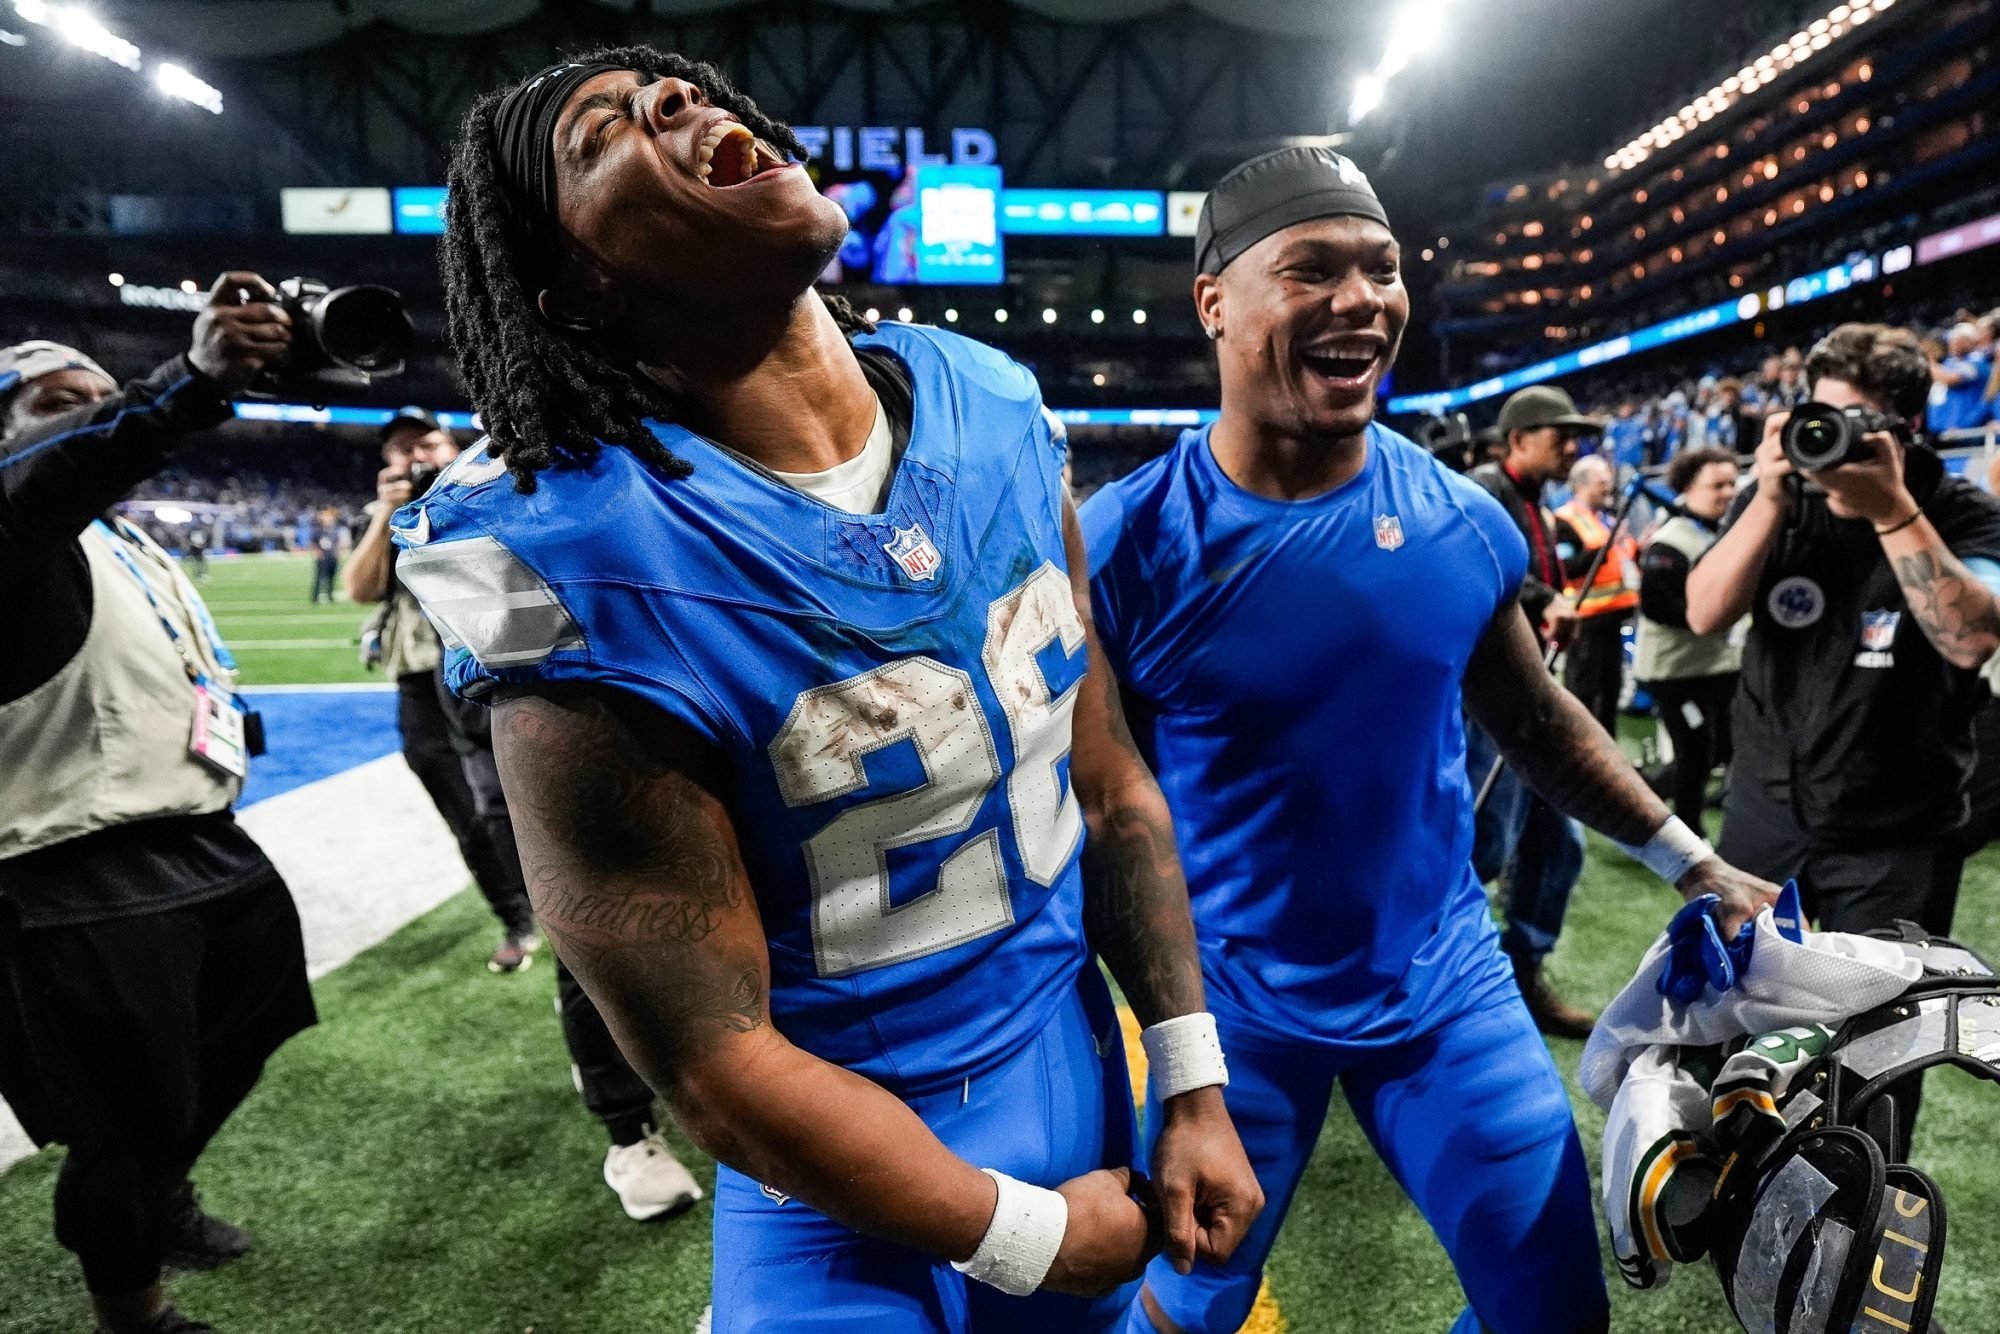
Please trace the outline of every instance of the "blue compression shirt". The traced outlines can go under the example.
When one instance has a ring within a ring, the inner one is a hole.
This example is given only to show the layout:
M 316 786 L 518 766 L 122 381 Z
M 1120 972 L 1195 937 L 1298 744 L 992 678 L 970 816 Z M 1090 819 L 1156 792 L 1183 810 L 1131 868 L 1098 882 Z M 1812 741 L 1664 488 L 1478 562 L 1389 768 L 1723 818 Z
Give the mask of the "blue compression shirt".
M 1363 1048 L 1422 1035 L 1462 986 L 1486 984 L 1500 964 L 1487 902 L 1470 866 L 1472 807 L 1461 718 L 1461 679 L 1473 649 L 1499 610 L 1513 601 L 1527 565 L 1526 543 L 1497 501 L 1399 434 L 1371 425 L 1362 472 L 1333 492 L 1301 502 L 1270 501 L 1234 486 L 1213 459 L 1207 428 L 1186 433 L 1169 453 L 1099 492 L 1082 508 L 1099 636 L 1126 690 L 1134 730 L 1155 766 L 1176 822 L 1213 1009 L 1280 1038 Z

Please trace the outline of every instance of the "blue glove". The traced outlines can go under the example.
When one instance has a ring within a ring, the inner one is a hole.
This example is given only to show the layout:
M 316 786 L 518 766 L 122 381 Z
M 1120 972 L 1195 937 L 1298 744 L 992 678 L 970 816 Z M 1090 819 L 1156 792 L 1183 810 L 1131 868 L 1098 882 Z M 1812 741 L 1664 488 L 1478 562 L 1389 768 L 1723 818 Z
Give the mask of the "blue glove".
M 1735 948 L 1722 940 L 1715 912 L 1720 906 L 1720 897 L 1709 893 L 1689 901 L 1672 917 L 1667 930 L 1669 949 L 1656 986 L 1676 1007 L 1683 1007 L 1698 999 L 1707 985 L 1720 993 L 1734 987 L 1739 970 Z M 1743 964 L 1747 965 L 1753 932 L 1747 928 L 1741 933 Z
M 1720 993 L 1733 988 L 1750 967 L 1756 936 L 1753 922 L 1745 922 L 1732 941 L 1723 941 L 1716 915 L 1721 899 L 1713 894 L 1696 897 L 1678 911 L 1668 925 L 1669 951 L 1656 985 L 1659 992 L 1679 1007 L 1697 1000 L 1706 986 Z M 1773 910 L 1779 933 L 1796 943 L 1801 940 L 1803 920 L 1796 880 L 1788 881 Z

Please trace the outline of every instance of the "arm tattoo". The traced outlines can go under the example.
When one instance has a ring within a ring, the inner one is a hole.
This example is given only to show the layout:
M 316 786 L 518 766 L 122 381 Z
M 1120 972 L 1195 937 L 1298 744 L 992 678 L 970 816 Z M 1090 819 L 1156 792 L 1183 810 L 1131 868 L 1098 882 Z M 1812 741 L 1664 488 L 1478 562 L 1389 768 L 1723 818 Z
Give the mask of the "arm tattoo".
M 1556 683 L 1545 667 L 1525 618 L 1510 604 L 1493 622 L 1475 650 L 1464 681 L 1467 706 L 1520 776 L 1557 810 L 1624 844 L 1645 844 L 1668 818 L 1668 809 L 1643 781 L 1633 763 L 1577 699 Z M 1484 773 L 1469 775 L 1475 785 L 1484 780 Z
M 1117 750 L 1146 780 L 1101 805 L 1086 804 L 1087 833 L 1080 866 L 1084 877 L 1086 932 L 1094 950 L 1104 959 L 1143 1026 L 1205 1009 L 1205 999 L 1187 891 L 1164 799 L 1147 771 L 1119 704 L 1116 685 L 1105 671 L 1109 731 Z
M 1670 813 L 1640 777 L 1637 768 L 1588 710 L 1550 677 L 1538 716 L 1538 726 L 1510 743 L 1499 738 L 1501 749 L 1523 779 L 1556 809 L 1619 842 L 1630 845 L 1645 845 Z
M 1070 774 L 1088 826 L 1081 859 L 1086 933 L 1091 946 L 1109 968 L 1142 1026 L 1205 1010 L 1204 987 L 1187 889 L 1165 800 L 1133 737 L 1122 706 L 1119 685 L 1096 637 L 1084 542 L 1072 502 L 1064 498 L 1063 527 L 1078 615 L 1085 627 L 1089 669 L 1078 695 Z
M 534 907 L 564 962 L 588 984 L 655 1087 L 670 1086 L 687 1062 L 710 1052 L 721 1039 L 765 1025 L 765 970 L 752 902 L 734 838 L 704 788 L 592 694 L 556 701 L 525 695 L 502 706 L 499 747 Z
M 1920 628 L 1941 656 L 1960 667 L 1979 667 L 2000 644 L 2000 612 L 1993 594 L 1959 559 L 1940 543 L 1941 554 L 1929 548 L 1891 558 L 1892 569 Z

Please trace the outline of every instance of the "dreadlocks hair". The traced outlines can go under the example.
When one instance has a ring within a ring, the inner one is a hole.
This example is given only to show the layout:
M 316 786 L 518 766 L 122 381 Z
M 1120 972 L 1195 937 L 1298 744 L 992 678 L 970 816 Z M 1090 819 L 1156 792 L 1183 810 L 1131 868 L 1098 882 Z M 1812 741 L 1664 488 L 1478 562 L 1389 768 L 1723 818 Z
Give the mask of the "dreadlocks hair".
M 449 169 L 445 232 L 440 248 L 448 342 L 491 443 L 489 448 L 508 468 L 520 493 L 533 492 L 541 469 L 588 465 L 606 443 L 623 446 L 671 477 L 686 477 L 691 466 L 664 447 L 644 423 L 647 418 L 672 421 L 675 399 L 632 364 L 621 364 L 585 336 L 551 326 L 539 313 L 537 276 L 554 272 L 555 256 L 535 244 L 518 216 L 518 207 L 503 180 L 495 132 L 495 112 L 507 89 L 478 98 L 466 115 Z M 600 48 L 570 58 L 631 68 L 646 79 L 679 78 L 700 87 L 710 103 L 732 113 L 759 137 L 798 160 L 807 154 L 789 128 L 765 114 L 712 64 L 640 45 Z M 842 297 L 821 293 L 838 325 L 850 337 L 875 328 Z

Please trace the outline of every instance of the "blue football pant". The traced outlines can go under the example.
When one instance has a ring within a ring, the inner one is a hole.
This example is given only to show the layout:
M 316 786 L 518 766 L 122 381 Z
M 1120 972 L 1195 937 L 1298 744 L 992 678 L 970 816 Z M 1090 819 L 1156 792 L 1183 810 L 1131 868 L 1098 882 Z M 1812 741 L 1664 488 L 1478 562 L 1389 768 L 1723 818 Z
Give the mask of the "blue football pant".
M 1231 1076 L 1224 1098 L 1268 1202 L 1231 1261 L 1181 1276 L 1162 1258 L 1150 1265 L 1144 1281 L 1164 1310 L 1186 1334 L 1235 1334 L 1254 1305 L 1264 1266 L 1323 1127 L 1336 1079 L 1362 1130 L 1443 1244 L 1470 1304 L 1452 1334 L 1533 1334 L 1575 1334 L 1600 1328 L 1609 1317 L 1588 1173 L 1560 1075 L 1511 982 L 1482 988 L 1476 1005 L 1424 1038 L 1354 1058 L 1304 1044 L 1273 1046 L 1270 1037 L 1220 1025 Z M 1136 1301 L 1128 1325 L 1129 1334 L 1153 1334 L 1152 1322 Z M 1291 1322 L 1300 1329 L 1327 1328 L 1312 1312 L 1298 1312 Z M 1148 1134 L 1160 1124 L 1158 1103 L 1148 1098 Z
M 714 1232 L 713 1334 L 1068 1334 L 1099 1334 L 1121 1328 L 1137 1283 L 1094 1302 L 1052 1293 L 1014 1299 L 985 1284 L 969 1281 L 941 1260 L 843 1227 L 796 1201 L 775 1199 L 743 1174 L 718 1164 Z M 1003 1066 L 962 1086 L 906 1101 L 960 1158 L 1048 1188 L 1099 1167 L 1133 1165 L 1137 1129 L 1116 1010 L 1093 964 L 1079 991 L 1037 1039 Z

